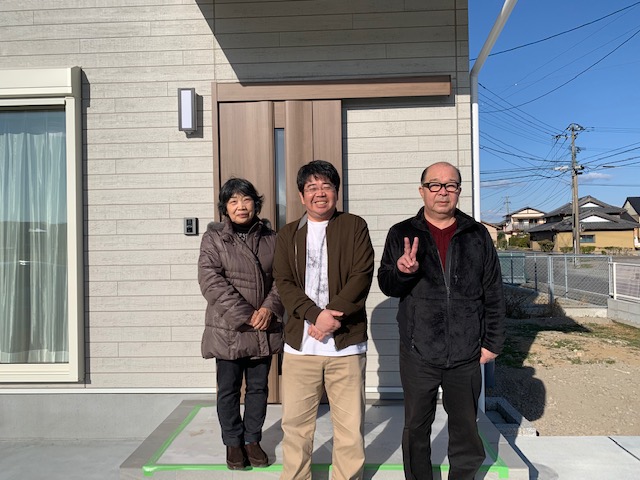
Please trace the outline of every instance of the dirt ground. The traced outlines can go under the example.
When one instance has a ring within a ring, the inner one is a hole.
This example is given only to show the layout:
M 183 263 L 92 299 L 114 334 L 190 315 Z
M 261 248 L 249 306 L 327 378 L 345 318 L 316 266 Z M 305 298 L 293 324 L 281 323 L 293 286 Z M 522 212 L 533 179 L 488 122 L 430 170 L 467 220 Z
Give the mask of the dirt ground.
M 540 435 L 567 435 L 578 436 L 627 435 L 640 436 L 640 329 L 613 322 L 605 318 L 532 318 L 507 321 L 507 339 L 503 354 L 498 358 L 494 387 L 487 390 L 487 395 L 504 397 L 526 418 L 534 425 Z

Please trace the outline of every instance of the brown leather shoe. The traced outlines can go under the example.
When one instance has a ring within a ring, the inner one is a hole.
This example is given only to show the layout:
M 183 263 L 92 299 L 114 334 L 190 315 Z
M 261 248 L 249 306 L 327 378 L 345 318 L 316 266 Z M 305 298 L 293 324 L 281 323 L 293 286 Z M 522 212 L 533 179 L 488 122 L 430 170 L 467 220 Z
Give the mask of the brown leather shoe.
M 247 455 L 243 446 L 226 446 L 226 460 L 228 469 L 233 470 L 243 470 L 248 466 L 248 462 Z
M 267 455 L 261 447 L 259 442 L 251 442 L 253 443 L 246 444 L 245 447 L 247 454 L 248 459 L 252 467 L 267 467 L 269 464 L 269 460 Z

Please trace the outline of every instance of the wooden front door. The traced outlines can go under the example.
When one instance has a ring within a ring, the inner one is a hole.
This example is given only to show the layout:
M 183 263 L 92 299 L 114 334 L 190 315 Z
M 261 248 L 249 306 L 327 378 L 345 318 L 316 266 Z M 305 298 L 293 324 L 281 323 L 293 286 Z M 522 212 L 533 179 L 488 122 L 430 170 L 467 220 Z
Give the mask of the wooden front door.
M 305 211 L 299 198 L 296 180 L 298 168 L 314 159 L 327 160 L 334 164 L 341 175 L 342 169 L 342 121 L 340 100 L 314 100 L 268 101 L 248 102 L 221 102 L 217 104 L 218 146 L 217 184 L 221 185 L 231 177 L 245 178 L 254 184 L 259 193 L 265 196 L 260 217 L 268 219 L 276 231 L 287 223 L 298 219 Z M 280 403 L 280 359 L 274 357 L 269 382 L 269 403 Z M 338 206 L 341 210 L 341 201 Z

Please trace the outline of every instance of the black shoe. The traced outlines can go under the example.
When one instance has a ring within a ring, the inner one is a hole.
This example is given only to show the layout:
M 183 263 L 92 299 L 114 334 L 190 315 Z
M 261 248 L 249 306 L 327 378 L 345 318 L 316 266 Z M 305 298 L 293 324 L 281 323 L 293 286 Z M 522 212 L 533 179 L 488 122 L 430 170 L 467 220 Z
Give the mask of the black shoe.
M 247 455 L 243 446 L 226 446 L 226 460 L 228 469 L 233 470 L 243 470 L 248 466 L 248 462 Z
M 246 444 L 245 447 L 247 453 L 248 459 L 252 467 L 267 467 L 269 464 L 269 460 L 267 455 L 261 447 L 259 442 L 251 442 L 253 443 Z

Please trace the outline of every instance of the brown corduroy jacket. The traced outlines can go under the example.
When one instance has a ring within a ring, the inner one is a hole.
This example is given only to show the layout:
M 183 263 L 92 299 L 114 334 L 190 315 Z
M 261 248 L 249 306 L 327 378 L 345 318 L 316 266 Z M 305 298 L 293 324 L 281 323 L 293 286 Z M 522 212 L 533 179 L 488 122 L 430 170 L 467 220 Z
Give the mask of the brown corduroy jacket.
M 374 253 L 366 222 L 361 217 L 343 212 L 336 212 L 330 220 L 327 227 L 328 278 L 329 286 L 329 302 L 326 308 L 343 312 L 344 316 L 340 318 L 342 326 L 333 333 L 337 350 L 368 340 L 365 303 L 372 281 L 374 266 Z M 307 219 L 306 215 L 299 220 L 288 224 L 280 230 L 277 237 L 273 268 L 273 273 L 280 296 L 288 314 L 288 319 L 285 325 L 285 342 L 295 349 L 300 350 L 303 336 L 304 319 L 314 324 L 321 310 L 305 293 Z

